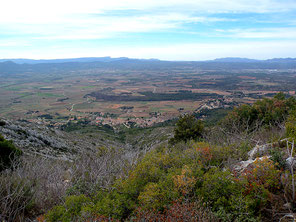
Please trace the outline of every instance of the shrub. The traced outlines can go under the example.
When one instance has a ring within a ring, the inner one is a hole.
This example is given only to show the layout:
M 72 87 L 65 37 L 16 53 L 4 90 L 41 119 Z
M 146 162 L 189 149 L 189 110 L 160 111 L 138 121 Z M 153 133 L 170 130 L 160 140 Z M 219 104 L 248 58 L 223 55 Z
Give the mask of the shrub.
M 35 205 L 34 198 L 33 182 L 27 179 L 23 179 L 13 175 L 7 173 L 0 175 L 0 221 L 13 221 L 22 220 L 25 214 L 29 214 L 31 209 Z
M 276 167 L 280 170 L 284 170 L 286 168 L 286 164 L 285 157 L 284 159 L 285 154 L 280 148 L 276 147 L 276 148 L 271 149 L 269 152 L 271 156 L 270 159 L 274 162 Z
M 186 142 L 190 140 L 197 140 L 201 138 L 204 130 L 204 125 L 202 121 L 197 119 L 196 118 L 194 115 L 185 115 L 179 119 L 176 124 L 176 127 L 174 131 L 174 136 L 170 141 L 171 144 L 178 143 L 176 142 L 184 141 Z
M 1 134 L 0 137 L 0 171 L 5 170 L 3 169 L 11 168 L 15 160 L 16 161 L 22 153 L 22 151 L 15 147 L 11 141 L 5 140 L 3 136 Z
M 256 101 L 253 105 L 243 105 L 235 109 L 231 112 L 221 121 L 221 125 L 229 131 L 232 132 L 240 132 L 244 131 L 251 132 L 263 126 L 272 126 L 270 125 L 278 126 L 278 124 L 284 122 L 288 116 L 290 112 L 295 110 L 296 106 L 296 99 L 292 97 L 286 100 L 284 93 L 278 93 L 274 98 L 270 99 L 265 98 L 261 100 Z
M 277 166 L 278 165 L 271 160 L 270 161 L 267 157 L 263 157 L 262 159 L 257 158 L 250 169 L 246 169 L 242 176 L 246 183 L 246 191 L 250 193 L 267 191 L 268 192 L 275 192 L 281 189 L 281 183 L 280 179 L 282 171 L 278 170 Z
M 256 221 L 256 212 L 252 208 L 254 200 L 247 196 L 243 195 L 243 187 L 240 181 L 236 180 L 229 170 L 223 171 L 218 168 L 212 168 L 200 178 L 200 184 L 197 184 L 196 195 L 200 198 L 207 204 L 215 215 L 223 221 Z
M 286 130 L 286 136 L 288 137 L 292 137 L 290 138 L 296 139 L 296 113 L 294 112 L 292 113 L 291 113 L 287 120 L 285 124 Z
M 171 202 L 170 205 L 166 206 L 162 212 L 155 210 L 148 210 L 141 208 L 137 208 L 133 216 L 131 216 L 129 221 L 137 222 L 144 221 L 184 221 L 193 222 L 197 221 L 210 222 L 218 221 L 218 218 L 214 216 L 214 214 L 207 208 L 203 204 L 198 201 L 190 202 L 185 202 L 178 200 L 177 201 Z
M 182 167 L 181 175 L 177 175 L 173 176 L 174 184 L 177 189 L 183 196 L 187 195 L 192 191 L 194 187 L 196 182 L 196 178 L 194 177 L 191 169 L 186 165 Z
M 227 163 L 230 158 L 234 158 L 237 154 L 237 150 L 236 147 L 230 147 L 232 146 L 225 147 L 214 145 L 210 145 L 209 143 L 201 142 L 195 142 L 191 144 L 192 148 L 190 149 L 187 148 L 186 153 L 187 151 L 188 155 L 194 158 L 193 161 L 197 163 L 197 166 L 199 166 L 206 170 L 214 166 L 218 167 L 222 167 Z
M 278 169 L 277 164 L 270 160 L 266 157 L 261 159 L 257 158 L 251 167 L 246 169 L 241 176 L 242 182 L 244 187 L 243 192 L 244 190 L 244 195 L 254 200 L 249 204 L 249 209 L 257 213 L 258 214 L 269 204 L 273 205 L 277 205 L 278 200 L 274 203 L 272 199 L 273 196 L 280 192 L 282 187 L 281 180 L 281 173 L 282 171 Z
M 222 171 L 217 168 L 212 168 L 206 173 L 205 174 L 200 180 L 202 180 L 202 184 L 199 188 L 198 186 L 196 193 L 203 198 L 203 200 L 212 206 L 214 211 L 218 210 L 220 206 L 225 206 L 225 208 L 229 207 L 230 205 L 230 196 L 238 192 L 239 192 L 239 187 L 234 183 L 234 179 L 230 172 L 228 171 Z
M 133 210 L 135 206 L 135 202 L 131 196 L 127 193 L 123 193 L 119 192 L 116 190 L 107 192 L 99 192 L 95 200 L 94 213 L 98 215 L 101 215 L 112 218 L 121 219 L 127 218 L 128 216 Z
M 162 192 L 160 186 L 156 183 L 148 183 L 144 188 L 144 189 L 140 194 L 138 198 L 139 202 L 139 204 L 145 207 L 146 208 L 158 209 L 162 207 L 163 206 L 162 202 L 165 197 Z
M 71 221 L 70 217 L 67 216 L 69 215 L 65 215 L 66 211 L 65 207 L 63 206 L 57 206 L 55 207 L 46 214 L 45 218 L 50 222 L 66 222 Z
M 46 214 L 46 219 L 51 222 L 59 222 L 57 221 L 68 222 L 75 221 L 80 217 L 83 207 L 88 206 L 86 205 L 91 205 L 91 200 L 85 196 L 84 195 L 80 195 L 78 196 L 71 196 L 67 197 L 64 205 L 57 206 L 55 207 Z
M 0 126 L 5 126 L 6 124 L 6 122 L 2 120 L 0 120 Z

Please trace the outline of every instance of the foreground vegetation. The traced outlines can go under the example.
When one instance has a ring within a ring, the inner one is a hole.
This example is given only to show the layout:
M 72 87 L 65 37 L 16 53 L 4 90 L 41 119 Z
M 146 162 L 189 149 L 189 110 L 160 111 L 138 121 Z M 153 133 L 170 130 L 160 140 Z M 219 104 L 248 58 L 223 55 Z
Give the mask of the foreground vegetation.
M 123 150 L 101 147 L 94 153 L 85 154 L 73 162 L 43 160 L 37 157 L 36 163 L 32 162 L 32 157 L 24 157 L 9 169 L 2 170 L 0 184 L 1 188 L 1 220 L 13 221 L 22 220 L 26 217 L 38 217 L 38 221 L 194 221 L 277 221 L 291 218 L 296 206 L 294 164 L 294 141 L 296 137 L 296 98 L 287 98 L 282 94 L 278 94 L 272 99 L 262 99 L 251 105 L 245 105 L 234 109 L 215 126 L 204 127 L 205 124 L 189 115 L 184 116 L 177 122 L 174 136 L 167 145 L 162 145 L 146 153 L 137 151 L 127 153 Z

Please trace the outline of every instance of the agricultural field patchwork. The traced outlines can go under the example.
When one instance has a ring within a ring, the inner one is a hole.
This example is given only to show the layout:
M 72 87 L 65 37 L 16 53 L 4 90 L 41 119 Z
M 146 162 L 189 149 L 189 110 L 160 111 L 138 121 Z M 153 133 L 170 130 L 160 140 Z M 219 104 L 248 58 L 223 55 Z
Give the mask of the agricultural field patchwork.
M 139 69 L 135 70 L 123 69 L 122 70 L 97 68 L 98 69 L 90 69 L 47 74 L 41 73 L 25 74 L 21 76 L 15 75 L 0 77 L 0 110 L 1 116 L 11 118 L 21 118 L 30 121 L 43 122 L 57 127 L 70 121 L 88 121 L 93 124 L 106 124 L 114 126 L 123 124 L 128 127 L 135 124 L 143 127 L 173 119 L 184 113 L 199 111 L 202 107 L 211 108 L 225 108 L 243 103 L 251 103 L 259 98 L 272 96 L 281 91 L 289 95 L 294 95 L 296 82 L 295 77 L 295 70 L 281 71 L 274 71 L 257 69 L 251 70 L 233 70 L 229 71 L 185 69 L 181 70 L 159 70 Z

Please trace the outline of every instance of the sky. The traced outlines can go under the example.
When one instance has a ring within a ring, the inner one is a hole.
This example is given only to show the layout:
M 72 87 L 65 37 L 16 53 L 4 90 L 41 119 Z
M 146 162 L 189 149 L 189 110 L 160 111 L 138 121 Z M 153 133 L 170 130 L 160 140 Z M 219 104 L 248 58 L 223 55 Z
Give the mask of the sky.
M 103 0 L 8 0 L 10 1 L 0 0 L 0 58 L 20 58 L 43 59 L 89 57 L 100 57 L 104 56 L 170 60 L 207 60 L 225 57 L 240 57 L 258 59 L 296 57 L 296 0 Z

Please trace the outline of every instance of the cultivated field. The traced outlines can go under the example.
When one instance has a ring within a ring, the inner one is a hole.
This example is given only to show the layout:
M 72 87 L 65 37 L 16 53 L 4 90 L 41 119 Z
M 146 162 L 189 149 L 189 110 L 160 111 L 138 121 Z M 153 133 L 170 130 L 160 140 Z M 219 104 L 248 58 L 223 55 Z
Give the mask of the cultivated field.
M 209 101 L 222 100 L 228 104 L 250 103 L 263 96 L 271 96 L 281 91 L 291 95 L 295 94 L 295 70 L 289 70 L 289 72 L 264 70 L 238 70 L 234 71 L 196 70 L 118 70 L 108 69 L 101 69 L 81 70 L 49 74 L 15 75 L 7 77 L 1 77 L 0 92 L 0 110 L 1 116 L 12 118 L 20 118 L 32 121 L 41 121 L 57 126 L 72 120 L 86 119 L 96 124 L 104 124 L 115 125 L 132 122 L 141 126 L 151 125 L 177 117 L 183 113 L 195 111 Z

